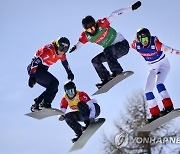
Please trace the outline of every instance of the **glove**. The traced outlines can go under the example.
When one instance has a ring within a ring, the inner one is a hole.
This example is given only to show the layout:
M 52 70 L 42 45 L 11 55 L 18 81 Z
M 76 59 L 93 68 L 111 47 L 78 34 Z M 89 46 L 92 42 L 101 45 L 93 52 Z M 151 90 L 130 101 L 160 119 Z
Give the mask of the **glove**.
M 138 1 L 132 5 L 132 9 L 133 11 L 137 9 L 141 6 L 141 2 L 139 1 Z
M 179 51 L 175 53 L 178 55 L 180 55 L 180 51 Z
M 65 117 L 64 115 L 60 115 L 58 120 L 61 121 L 62 121 L 66 118 Z
M 180 55 L 180 51 L 174 49 L 171 51 L 178 55 Z
M 75 45 L 70 49 L 69 53 L 72 53 L 75 49 L 76 51 L 76 45 Z
M 37 70 L 38 66 L 33 66 L 35 67 L 31 67 L 30 70 L 30 74 L 35 74 Z
M 28 84 L 29 87 L 32 88 L 33 88 L 36 83 L 36 79 L 33 77 L 29 77 Z
M 37 70 L 39 64 L 42 64 L 42 59 L 39 57 L 34 57 L 32 60 L 30 68 L 30 74 L 35 74 Z
M 75 74 L 72 73 L 68 74 L 68 79 L 72 81 L 73 79 L 74 81 L 74 75 Z

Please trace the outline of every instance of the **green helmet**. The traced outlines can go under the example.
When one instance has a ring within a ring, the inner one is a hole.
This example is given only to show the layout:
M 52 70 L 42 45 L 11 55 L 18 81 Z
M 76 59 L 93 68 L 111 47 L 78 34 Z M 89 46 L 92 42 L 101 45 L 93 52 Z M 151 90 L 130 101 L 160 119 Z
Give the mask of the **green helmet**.
M 141 42 L 142 37 L 148 37 L 149 41 L 151 36 L 151 35 L 149 30 L 146 28 L 141 28 L 137 30 L 136 36 L 139 42 Z

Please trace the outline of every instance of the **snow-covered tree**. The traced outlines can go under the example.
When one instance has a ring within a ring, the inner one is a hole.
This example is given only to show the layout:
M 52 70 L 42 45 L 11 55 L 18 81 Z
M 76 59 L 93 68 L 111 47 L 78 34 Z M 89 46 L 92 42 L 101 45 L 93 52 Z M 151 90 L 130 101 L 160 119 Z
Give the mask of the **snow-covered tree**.
M 171 137 L 175 138 L 176 136 L 177 138 L 180 133 L 179 129 L 178 131 L 174 126 L 174 124 L 172 121 L 165 124 L 159 127 L 159 128 L 152 132 L 146 132 L 137 133 L 137 129 L 145 125 L 147 117 L 149 117 L 147 110 L 147 104 L 144 95 L 142 91 L 137 91 L 139 92 L 134 92 L 131 97 L 127 98 L 125 105 L 126 103 L 126 105 L 124 113 L 120 113 L 119 117 L 114 121 L 114 125 L 117 131 L 109 137 L 108 138 L 106 134 L 103 134 L 103 138 L 104 152 L 108 154 L 161 154 L 165 154 L 170 152 L 179 154 L 179 149 L 178 145 L 173 145 L 167 142 L 155 141 L 150 141 L 146 139 L 160 139 L 165 138 L 165 137 L 169 139 Z M 122 140 L 122 135 L 127 136 L 126 140 L 121 141 L 127 144 L 118 145 L 116 142 L 118 138 L 117 139 L 119 133 L 120 134 Z

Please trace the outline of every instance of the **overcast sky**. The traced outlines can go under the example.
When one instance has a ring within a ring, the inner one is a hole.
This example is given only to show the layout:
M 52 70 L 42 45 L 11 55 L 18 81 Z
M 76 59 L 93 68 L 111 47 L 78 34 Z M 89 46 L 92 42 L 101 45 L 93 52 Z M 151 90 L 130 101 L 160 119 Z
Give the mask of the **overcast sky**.
M 77 0 L 68 0 L 64 1 L 58 0 L 0 0 L 0 29 L 1 51 L 1 69 L 0 91 L 1 95 L 0 100 L 0 153 L 5 154 L 66 154 L 72 145 L 71 140 L 74 136 L 72 130 L 67 126 L 65 122 L 59 122 L 56 116 L 39 121 L 23 115 L 29 111 L 34 99 L 45 89 L 37 85 L 32 90 L 27 86 L 28 76 L 26 71 L 26 67 L 30 62 L 32 57 L 36 51 L 44 45 L 57 38 L 63 36 L 68 37 L 71 42 L 71 46 L 76 43 L 83 29 L 81 23 L 82 18 L 87 15 L 93 15 L 96 19 L 106 17 L 113 11 L 133 4 L 136 0 L 93 0 L 89 1 Z M 180 10 L 179 11 L 180 1 L 176 0 L 150 0 L 152 1 L 142 0 L 142 7 L 135 11 L 117 17 L 111 25 L 118 31 L 122 33 L 127 40 L 131 43 L 135 36 L 137 29 L 141 27 L 148 27 L 152 34 L 155 35 L 165 44 L 180 50 L 179 36 L 180 36 L 179 20 Z M 113 122 L 125 106 L 126 98 L 132 94 L 135 90 L 143 89 L 145 84 L 148 70 L 148 66 L 142 57 L 134 50 L 130 49 L 130 53 L 119 60 L 125 70 L 133 70 L 135 74 L 120 83 L 108 92 L 104 94 L 91 97 L 98 100 L 102 110 L 100 117 L 106 117 L 106 122 L 89 141 L 83 149 L 77 152 L 78 154 L 91 153 L 97 154 L 102 153 L 101 135 L 103 130 L 106 134 L 110 134 L 114 131 Z M 94 44 L 88 43 L 75 53 L 67 54 L 70 66 L 75 76 L 75 81 L 78 90 L 86 91 L 89 95 L 94 93 L 96 89 L 95 85 L 99 79 L 91 63 L 91 59 L 103 49 L 99 46 Z M 180 85 L 179 81 L 180 77 L 180 57 L 172 54 L 166 54 L 170 62 L 171 70 L 165 83 L 168 91 L 174 103 L 176 108 L 180 107 L 179 101 L 180 97 L 179 93 L 180 89 Z M 59 91 L 54 100 L 52 106 L 58 108 L 63 92 L 63 85 L 67 78 L 66 72 L 59 61 L 48 70 L 60 80 Z M 157 98 L 160 105 L 160 98 L 155 91 Z

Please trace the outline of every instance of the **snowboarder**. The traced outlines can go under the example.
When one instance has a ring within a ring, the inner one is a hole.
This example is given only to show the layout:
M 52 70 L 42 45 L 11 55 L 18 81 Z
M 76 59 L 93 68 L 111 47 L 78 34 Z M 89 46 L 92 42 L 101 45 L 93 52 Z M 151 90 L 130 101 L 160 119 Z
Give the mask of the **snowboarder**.
M 65 94 L 61 101 L 60 106 L 60 110 L 64 112 L 65 113 L 68 106 L 74 111 L 70 112 L 69 112 L 64 115 L 66 116 L 62 115 L 59 118 L 60 122 L 61 121 L 65 120 L 67 124 L 71 127 L 76 134 L 77 137 L 73 138 L 72 141 L 73 143 L 77 141 L 82 134 L 82 133 L 95 118 L 99 116 L 100 112 L 100 107 L 95 99 L 91 99 L 85 92 L 76 90 L 76 86 L 74 82 L 70 81 L 69 80 L 66 84 L 65 82 L 64 88 Z M 79 122 L 84 122 L 85 124 L 84 128 Z
M 28 82 L 29 87 L 33 88 L 33 86 L 37 83 L 42 86 L 46 88 L 46 90 L 38 97 L 34 99 L 35 103 L 31 106 L 31 111 L 39 110 L 40 108 L 39 107 L 51 108 L 51 104 L 58 90 L 58 87 L 59 83 L 58 79 L 53 76 L 48 70 L 48 68 L 59 60 L 61 60 L 62 64 L 64 67 L 68 75 L 68 79 L 73 80 L 74 76 L 69 66 L 65 53 L 68 51 L 70 44 L 69 40 L 65 37 L 62 37 L 44 46 L 37 51 L 31 62 L 28 66 L 27 68 L 29 76 L 30 76 Z
M 106 17 L 102 19 L 100 19 L 96 21 L 95 20 L 91 15 L 87 16 L 82 19 L 82 25 L 85 30 L 81 35 L 77 44 L 76 44 L 70 49 L 70 53 L 78 49 L 84 44 L 88 42 L 95 43 L 103 47 L 103 52 L 100 53 L 94 57 L 91 61 L 96 71 L 102 82 L 95 85 L 99 88 L 103 86 L 105 84 L 111 79 L 123 72 L 123 69 L 120 64 L 119 64 L 117 59 L 118 59 L 127 54 L 129 50 L 129 45 L 128 41 L 124 38 L 122 34 L 118 32 L 116 32 L 116 30 L 110 26 L 110 24 L 114 19 L 117 16 L 127 12 L 133 11 L 140 7 L 141 6 L 141 2 L 139 1 L 134 4 L 133 5 L 126 8 L 119 9 L 111 13 L 109 17 Z M 111 76 L 109 72 L 102 63 L 107 62 L 112 73 Z
M 149 109 L 152 116 L 147 122 L 151 122 L 156 119 L 160 117 L 161 112 L 163 116 L 164 115 L 174 110 L 173 103 L 165 87 L 164 82 L 168 74 L 170 69 L 170 65 L 168 60 L 164 52 L 167 52 L 176 54 L 180 54 L 180 51 L 179 51 L 167 46 L 159 41 L 159 39 L 155 36 L 151 36 L 151 35 L 150 31 L 146 28 L 141 28 L 137 31 L 136 36 L 136 38 L 131 45 L 133 49 L 137 50 L 145 60 L 146 61 L 147 61 L 150 68 L 149 73 L 146 84 L 145 90 L 145 94 Z M 154 96 L 153 91 L 155 84 L 158 91 L 162 99 L 163 107 L 164 105 L 163 111 L 160 112 L 160 110 Z

